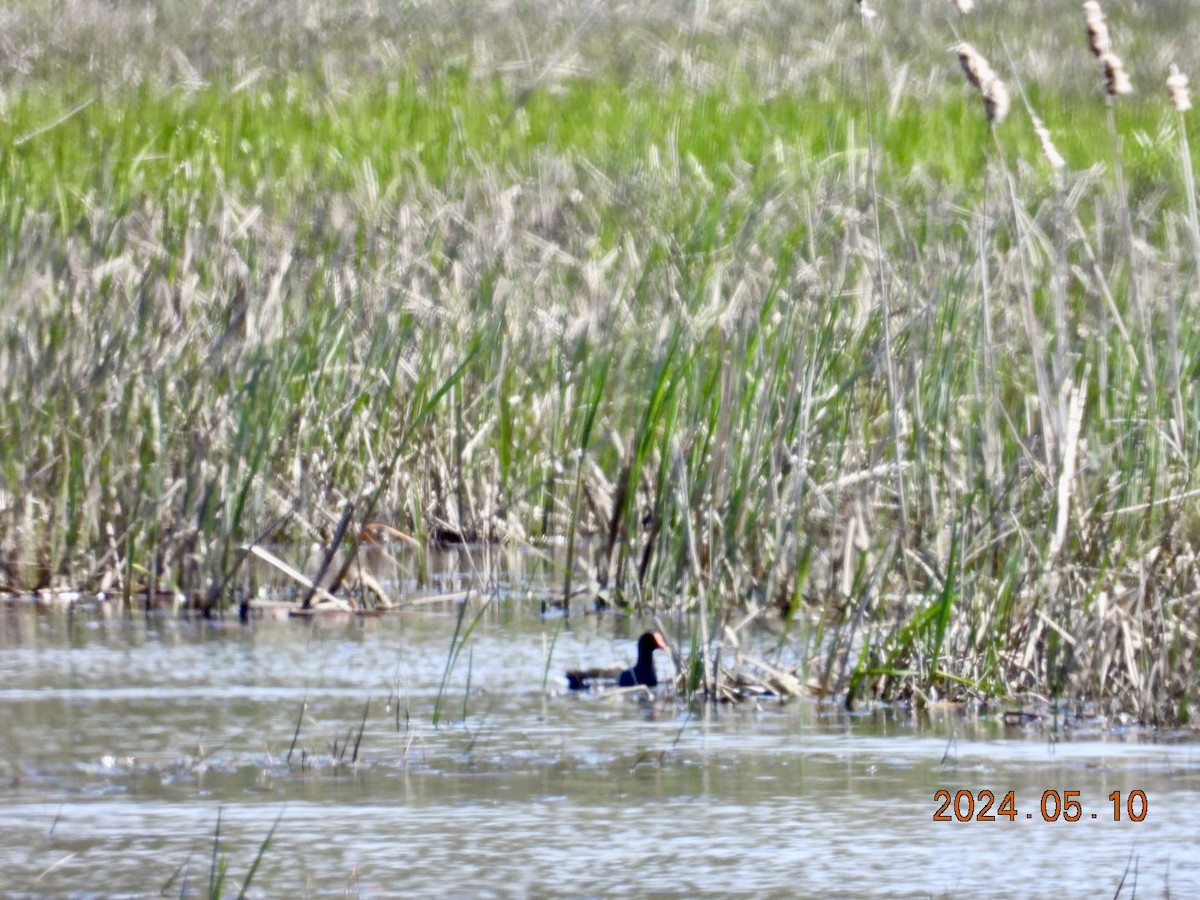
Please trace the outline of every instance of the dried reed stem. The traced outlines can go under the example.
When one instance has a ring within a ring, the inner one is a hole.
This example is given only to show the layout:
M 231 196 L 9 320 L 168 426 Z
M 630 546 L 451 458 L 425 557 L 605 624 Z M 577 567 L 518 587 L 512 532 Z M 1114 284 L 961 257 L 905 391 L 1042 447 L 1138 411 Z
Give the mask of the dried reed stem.
M 1009 202 L 1013 217 L 1013 227 L 1016 238 L 1016 253 L 1021 280 L 1021 312 L 1032 359 L 1042 425 L 1044 460 L 1048 475 L 1059 468 L 1062 427 L 1059 408 L 1052 393 L 1046 363 L 1045 345 L 1039 327 L 1034 298 L 1034 287 L 1026 255 L 1027 236 L 1020 210 L 1020 200 L 1015 181 L 1005 162 L 998 133 L 993 129 L 997 155 L 1009 196 Z
M 1104 70 L 1107 122 L 1113 146 L 1113 158 L 1120 208 L 1120 217 L 1129 259 L 1129 297 L 1136 317 L 1142 343 L 1142 361 L 1146 389 L 1152 394 L 1156 392 L 1157 384 L 1150 330 L 1150 318 L 1142 296 L 1140 282 L 1141 268 L 1138 264 L 1138 257 L 1123 164 L 1122 142 L 1116 123 L 1114 98 L 1133 92 L 1132 84 L 1120 58 L 1113 52 L 1111 38 L 1104 15 L 1098 2 L 1090 0 L 1082 5 L 1090 51 L 1100 60 Z
M 1189 229 L 1195 255 L 1195 263 L 1200 265 L 1200 215 L 1197 210 L 1196 185 L 1184 113 L 1191 109 L 1190 92 L 1188 86 L 1188 77 L 1180 72 L 1176 65 L 1172 63 L 1166 83 L 1170 100 L 1178 115 L 1178 129 L 1182 172 L 1184 177 L 1188 207 Z
M 1188 230 L 1193 252 L 1192 261 L 1193 274 L 1200 263 L 1200 215 L 1197 208 L 1195 176 L 1184 114 L 1192 108 L 1188 77 L 1179 70 L 1178 66 L 1172 62 L 1166 82 L 1168 97 L 1176 113 L 1179 138 L 1180 164 L 1187 198 Z M 1170 300 L 1167 304 L 1171 349 L 1171 368 L 1175 418 L 1176 442 L 1181 449 L 1186 445 L 1184 405 L 1182 396 L 1178 317 L 1175 303 Z
M 860 18 L 860 35 L 863 51 L 863 82 L 866 87 L 868 123 L 868 180 L 871 197 L 872 219 L 876 249 L 876 260 L 874 271 L 878 284 L 890 412 L 889 421 L 895 465 L 895 484 L 902 546 L 907 548 L 910 531 L 907 493 L 904 480 L 905 456 L 901 435 L 901 418 L 899 381 L 897 371 L 891 317 L 890 284 L 883 251 L 883 233 L 879 210 L 880 200 L 877 182 L 877 153 L 874 132 L 874 102 L 871 79 L 866 71 L 867 28 L 864 20 L 875 14 L 859 2 L 864 15 Z M 900 552 L 900 558 L 907 586 L 911 589 L 913 578 L 908 562 L 908 553 Z
M 1031 120 L 1045 160 L 1058 178 L 1066 167 L 1066 163 L 1053 141 L 1051 133 L 1042 120 L 1035 114 L 1031 112 Z

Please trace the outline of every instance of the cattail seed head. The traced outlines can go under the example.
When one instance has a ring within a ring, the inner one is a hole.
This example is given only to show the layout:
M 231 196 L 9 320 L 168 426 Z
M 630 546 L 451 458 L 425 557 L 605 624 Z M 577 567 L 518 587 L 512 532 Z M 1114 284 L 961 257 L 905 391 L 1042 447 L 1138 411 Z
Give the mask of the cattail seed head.
M 1166 84 L 1170 101 L 1175 110 L 1182 113 L 1192 108 L 1190 97 L 1190 91 L 1188 86 L 1189 80 L 1187 76 L 1181 73 L 1177 65 L 1172 62 Z
M 1104 67 L 1106 86 L 1106 90 L 1109 96 L 1115 96 L 1133 93 L 1133 86 L 1120 58 L 1111 52 L 1102 55 L 1100 59 Z
M 974 88 L 983 92 L 987 83 L 997 78 L 994 72 L 987 61 L 970 43 L 963 41 L 956 45 L 953 49 L 958 53 L 960 64 L 967 78 Z
M 1010 95 L 1006 85 L 1000 78 L 994 77 L 983 93 L 986 114 L 988 122 L 993 125 L 1002 122 L 1007 115 L 1011 105 Z
M 1111 41 L 1105 18 L 1099 3 L 1094 0 L 1088 0 L 1083 6 L 1089 46 L 1094 55 L 1099 58 L 1111 52 Z
M 1133 86 L 1120 58 L 1113 52 L 1110 35 L 1105 18 L 1099 3 L 1094 0 L 1088 0 L 1083 5 L 1083 9 L 1090 50 L 1100 61 L 1104 69 L 1106 91 L 1109 97 L 1132 93 Z
M 957 52 L 961 66 L 968 80 L 979 92 L 983 99 L 988 122 L 993 125 L 999 124 L 1006 116 L 1009 111 L 1011 103 L 1010 95 L 1006 85 L 997 75 L 985 58 L 970 43 L 963 41 L 952 48 Z

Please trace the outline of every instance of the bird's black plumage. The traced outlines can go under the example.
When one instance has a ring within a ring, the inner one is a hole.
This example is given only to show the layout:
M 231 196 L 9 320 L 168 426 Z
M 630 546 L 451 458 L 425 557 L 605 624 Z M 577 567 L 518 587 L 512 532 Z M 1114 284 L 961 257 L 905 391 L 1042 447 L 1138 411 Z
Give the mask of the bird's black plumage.
M 638 640 L 637 661 L 633 667 L 619 671 L 612 669 L 573 670 L 566 673 L 569 690 L 585 690 L 592 687 L 615 684 L 620 687 L 631 687 L 639 685 L 654 688 L 658 683 L 653 661 L 653 652 L 658 649 L 667 650 L 666 644 L 661 634 L 654 632 L 645 632 Z

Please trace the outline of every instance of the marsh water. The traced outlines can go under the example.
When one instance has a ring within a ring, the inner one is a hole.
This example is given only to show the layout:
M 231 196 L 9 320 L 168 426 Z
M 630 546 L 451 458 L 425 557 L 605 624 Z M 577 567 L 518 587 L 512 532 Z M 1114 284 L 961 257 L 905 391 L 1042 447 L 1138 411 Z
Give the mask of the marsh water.
M 857 714 L 811 699 L 704 708 L 659 697 L 569 694 L 560 672 L 579 663 L 628 661 L 641 623 L 606 617 L 544 618 L 536 606 L 516 599 L 486 609 L 447 672 L 452 638 L 460 624 L 455 603 L 433 604 L 376 618 L 202 622 L 170 616 L 109 615 L 95 602 L 52 611 L 24 602 L 0 608 L 0 894 L 12 895 L 141 896 L 208 894 L 215 860 L 225 867 L 224 892 L 232 897 L 274 827 L 249 891 L 252 896 L 606 896 L 610 895 L 939 896 L 1131 896 L 1200 896 L 1200 746 L 1182 739 L 1099 726 L 1056 731 L 1041 724 L 1007 725 L 998 711 L 876 709 Z M 937 790 L 1014 793 L 1015 820 L 934 822 Z M 1080 792 L 1081 820 L 1045 822 L 1039 809 L 1046 790 Z M 1114 821 L 1112 793 L 1120 791 L 1121 821 Z

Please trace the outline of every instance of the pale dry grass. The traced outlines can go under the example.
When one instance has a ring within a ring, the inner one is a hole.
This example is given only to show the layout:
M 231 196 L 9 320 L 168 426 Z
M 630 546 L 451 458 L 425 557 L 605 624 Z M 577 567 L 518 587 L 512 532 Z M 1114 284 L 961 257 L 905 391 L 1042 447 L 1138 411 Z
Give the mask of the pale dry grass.
M 1187 715 L 1198 648 L 1188 612 L 1197 595 L 1195 315 L 1187 297 L 1200 243 L 1173 152 L 1187 125 L 1161 95 L 1122 97 L 1122 117 L 1157 102 L 1163 134 L 1119 132 L 1138 153 L 1129 191 L 1118 191 L 1093 138 L 1105 128 L 1076 7 L 1037 13 L 980 6 L 971 14 L 972 40 L 1033 96 L 1050 126 L 1011 111 L 1001 143 L 988 136 L 1001 106 L 962 110 L 963 87 L 947 56 L 949 4 L 891 3 L 859 31 L 848 4 L 412 5 L 242 2 L 117 9 L 70 0 L 60 22 L 34 3 L 6 8 L 0 57 L 10 114 L 23 95 L 70 82 L 71 104 L 24 130 L 51 125 L 4 158 L 40 176 L 3 206 L 6 283 L 0 339 L 0 574 L 9 589 L 70 586 L 129 594 L 180 589 L 199 607 L 228 603 L 257 589 L 240 560 L 247 544 L 321 545 L 327 573 L 346 572 L 358 532 L 380 522 L 423 544 L 454 537 L 522 543 L 592 537 L 604 547 L 591 571 L 579 561 L 564 582 L 612 602 L 705 612 L 719 636 L 723 618 L 767 610 L 792 624 L 812 663 L 804 682 L 843 695 L 855 685 L 881 696 L 981 696 L 1017 689 L 1096 699 L 1162 721 Z M 84 123 L 101 130 L 110 108 L 162 116 L 164 138 L 133 162 L 100 162 L 80 189 L 58 192 L 32 155 Z M 452 138 L 362 111 L 364 85 L 384 96 L 419 95 Z M 575 103 L 599 119 L 616 107 L 636 123 L 615 147 L 570 117 Z M 861 88 L 868 72 L 879 107 L 833 119 L 820 104 Z M 1130 70 L 1156 55 L 1120 20 Z M 195 135 L 154 103 L 188 96 Z M 261 104 L 234 134 L 223 112 L 247 96 Z M 879 183 L 869 191 L 863 148 L 874 129 Z M 1186 23 L 1174 52 L 1185 69 L 1194 58 Z M 1009 58 L 997 26 L 1025 29 Z M 582 82 L 612 86 L 602 97 L 570 93 Z M 985 379 L 979 359 L 985 331 L 995 359 Z M 1152 6 L 1127 4 L 1122 17 L 1148 19 Z M 1096 115 L 1061 112 L 1089 95 Z

